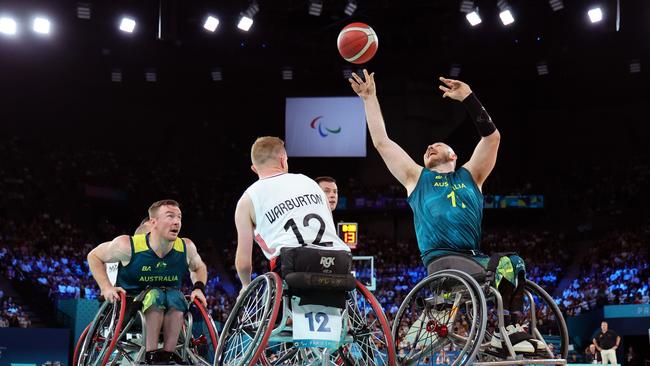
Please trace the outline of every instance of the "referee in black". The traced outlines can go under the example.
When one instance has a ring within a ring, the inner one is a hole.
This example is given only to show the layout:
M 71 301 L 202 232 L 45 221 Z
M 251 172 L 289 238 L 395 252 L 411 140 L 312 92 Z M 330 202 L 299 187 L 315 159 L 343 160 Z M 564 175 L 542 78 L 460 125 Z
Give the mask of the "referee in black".
M 608 362 L 616 366 L 617 364 L 616 351 L 620 344 L 620 337 L 617 333 L 612 330 L 608 330 L 608 323 L 604 321 L 601 324 L 601 332 L 598 333 L 593 340 L 593 343 L 601 354 L 602 364 L 606 366 Z

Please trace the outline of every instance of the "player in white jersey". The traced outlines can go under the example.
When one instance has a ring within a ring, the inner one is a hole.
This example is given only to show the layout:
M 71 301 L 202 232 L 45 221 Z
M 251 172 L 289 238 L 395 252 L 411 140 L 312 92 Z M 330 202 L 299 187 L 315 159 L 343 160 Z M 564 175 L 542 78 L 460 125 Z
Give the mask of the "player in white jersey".
M 257 242 L 264 254 L 270 261 L 273 270 L 281 248 L 303 246 L 328 250 L 350 251 L 349 247 L 343 243 L 337 235 L 327 200 L 322 190 L 316 182 L 301 174 L 288 174 L 288 157 L 282 140 L 276 137 L 259 137 L 252 146 L 251 153 L 252 169 L 260 178 L 246 190 L 238 202 L 235 213 L 235 221 L 238 237 L 238 242 L 235 265 L 244 290 L 250 284 L 252 269 L 252 253 L 253 239 Z

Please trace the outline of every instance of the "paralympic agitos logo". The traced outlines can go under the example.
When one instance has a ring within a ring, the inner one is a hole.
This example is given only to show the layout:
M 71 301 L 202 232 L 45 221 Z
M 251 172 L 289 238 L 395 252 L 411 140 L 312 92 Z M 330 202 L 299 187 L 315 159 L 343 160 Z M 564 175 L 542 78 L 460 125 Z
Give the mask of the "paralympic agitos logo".
M 322 116 L 318 116 L 311 121 L 310 125 L 312 129 L 316 129 L 321 137 L 325 138 L 326 137 L 330 134 L 337 134 L 341 132 L 342 129 L 339 125 L 339 127 L 335 129 L 331 129 L 323 126 L 323 123 L 319 120 L 324 117 Z

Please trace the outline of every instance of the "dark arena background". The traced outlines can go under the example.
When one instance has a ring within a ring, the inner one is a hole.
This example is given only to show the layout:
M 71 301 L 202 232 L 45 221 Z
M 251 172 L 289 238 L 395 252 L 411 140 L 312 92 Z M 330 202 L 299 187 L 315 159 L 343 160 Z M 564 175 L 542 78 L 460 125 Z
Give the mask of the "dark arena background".
M 485 253 L 516 251 L 526 262 L 527 278 L 545 288 L 560 309 L 568 329 L 568 363 L 589 363 L 589 346 L 605 320 L 620 337 L 618 364 L 647 365 L 650 359 L 650 147 L 650 64 L 650 2 L 643 0 L 512 0 L 442 1 L 334 0 L 112 1 L 0 1 L 0 365 L 72 365 L 76 341 L 98 311 L 99 289 L 88 268 L 87 253 L 94 247 L 123 234 L 132 235 L 153 201 L 170 198 L 179 201 L 183 214 L 182 237 L 191 237 L 208 268 L 207 311 L 220 334 L 242 287 L 234 267 L 237 236 L 234 221 L 235 206 L 245 189 L 258 179 L 251 170 L 250 149 L 257 136 L 287 137 L 288 97 L 356 97 L 347 79 L 352 72 L 373 71 L 388 135 L 420 165 L 425 147 L 440 140 L 453 147 L 462 166 L 469 158 L 480 137 L 461 104 L 441 96 L 439 76 L 465 81 L 482 101 L 502 136 L 496 166 L 483 186 L 484 202 L 481 249 Z M 332 149 L 314 157 L 289 156 L 289 172 L 336 178 L 339 196 L 333 222 L 358 223 L 358 241 L 352 255 L 372 257 L 374 273 L 360 269 L 391 326 L 409 291 L 425 277 L 405 190 L 387 169 L 365 129 L 348 143 L 366 147 L 365 156 L 341 157 Z M 355 21 L 371 25 L 380 40 L 376 56 L 361 66 L 346 62 L 337 51 L 337 36 L 343 27 Z M 457 350 L 451 347 L 413 364 L 454 364 Z M 267 272 L 268 262 L 255 244 L 253 276 Z M 248 32 L 237 28 L 241 14 L 250 15 L 254 23 Z M 124 15 L 136 21 L 132 34 L 119 29 Z M 465 16 L 477 7 L 482 23 L 472 27 Z M 504 26 L 498 13 L 510 9 L 515 23 Z M 203 27 L 208 15 L 220 20 L 214 32 Z M 591 22 L 588 11 L 601 8 L 602 21 Z M 537 322 L 542 331 L 549 317 L 542 307 Z M 40 24 L 39 33 L 31 27 L 36 16 L 49 20 Z M 452 327 L 462 333 L 468 322 L 460 318 Z M 337 112 L 326 108 L 313 117 Z M 188 275 L 184 293 L 193 289 Z

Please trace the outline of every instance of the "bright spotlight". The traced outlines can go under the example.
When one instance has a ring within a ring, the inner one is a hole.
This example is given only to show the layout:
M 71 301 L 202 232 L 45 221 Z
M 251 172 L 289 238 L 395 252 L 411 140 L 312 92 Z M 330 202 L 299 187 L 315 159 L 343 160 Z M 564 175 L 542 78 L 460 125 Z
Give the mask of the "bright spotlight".
M 8 35 L 15 35 L 17 30 L 17 25 L 14 19 L 6 17 L 2 17 L 1 19 L 0 17 L 0 33 L 2 33 Z
M 42 34 L 49 34 L 50 32 L 50 22 L 47 18 L 38 17 L 34 19 L 33 24 L 33 28 L 34 32 Z
M 242 15 L 240 19 L 237 27 L 242 30 L 245 31 L 249 31 L 249 30 L 253 24 L 253 19 L 245 15 Z
M 476 10 L 473 11 L 467 14 L 466 17 L 471 26 L 475 26 L 481 23 L 482 21 Z
M 588 11 L 588 15 L 590 19 L 591 22 L 594 23 L 601 21 L 603 19 L 603 15 L 602 11 L 600 7 L 595 7 L 597 8 L 593 8 Z
M 203 27 L 207 30 L 211 32 L 214 32 L 217 28 L 219 24 L 219 19 L 216 19 L 218 18 L 212 16 L 208 16 L 205 22 Z
M 501 12 L 500 12 L 499 16 L 503 24 L 507 26 L 507 25 L 511 24 L 515 21 L 513 16 L 510 10 L 505 10 Z
M 136 21 L 132 18 L 124 17 L 121 21 L 119 29 L 123 31 L 128 33 L 132 33 L 134 30 L 136 25 Z

